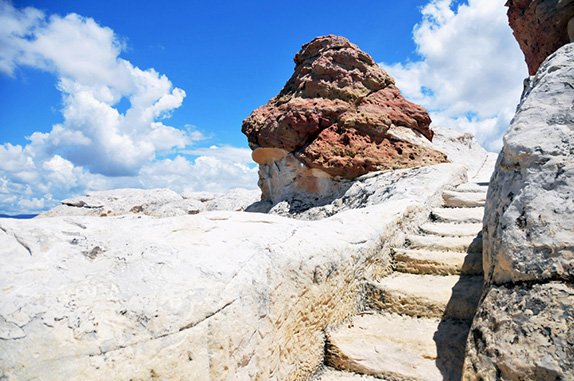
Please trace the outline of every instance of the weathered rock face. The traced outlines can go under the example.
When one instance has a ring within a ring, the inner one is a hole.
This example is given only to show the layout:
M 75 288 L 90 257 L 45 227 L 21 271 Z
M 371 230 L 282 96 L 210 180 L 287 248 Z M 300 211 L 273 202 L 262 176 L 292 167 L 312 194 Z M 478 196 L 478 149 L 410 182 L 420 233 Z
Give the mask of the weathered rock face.
M 446 162 L 446 156 L 429 145 L 418 145 L 404 135 L 405 130 L 432 141 L 433 132 L 428 128 L 431 121 L 425 109 L 404 99 L 390 76 L 374 62 L 372 58 L 346 39 L 331 35 L 317 38 L 305 45 L 295 56 L 295 72 L 280 93 L 265 105 L 255 110 L 243 123 L 242 131 L 247 135 L 250 146 L 254 151 L 254 159 L 260 164 L 267 164 L 276 153 L 268 148 L 278 149 L 291 154 L 310 168 L 319 169 L 332 176 L 339 176 L 351 179 L 369 172 L 386 169 L 408 168 Z
M 304 219 L 319 219 L 331 216 L 345 210 L 382 203 L 395 193 L 386 193 L 386 186 L 401 180 L 412 179 L 414 188 L 427 171 L 426 167 L 376 172 L 360 176 L 352 180 L 338 177 L 333 177 L 321 170 L 308 167 L 291 153 L 278 148 L 260 148 L 253 153 L 260 163 L 259 172 L 259 185 L 262 191 L 262 201 L 252 205 L 245 210 L 252 212 L 263 212 Z M 433 148 L 428 140 L 408 129 L 396 127 L 388 131 L 400 130 L 404 138 L 419 146 L 427 146 L 431 149 L 439 149 L 451 162 L 465 166 L 470 182 L 488 182 L 493 170 L 496 154 L 486 152 L 478 143 L 471 134 L 444 128 L 436 128 L 434 139 L 436 143 Z M 408 186 L 403 191 L 406 195 L 411 191 Z M 263 154 L 264 152 L 267 161 L 262 161 Z
M 504 145 L 491 181 L 486 202 L 483 235 L 484 247 L 483 258 L 486 283 L 489 288 L 478 311 L 469 336 L 465 369 L 467 379 L 574 379 L 574 257 L 574 135 L 574 86 L 574 44 L 568 44 L 552 54 L 540 67 L 535 77 L 531 78 L 512 123 L 504 138 Z
M 319 221 L 303 221 L 272 215 L 235 212 L 211 212 L 162 218 L 130 214 L 102 218 L 94 216 L 62 216 L 23 220 L 0 219 L 0 379 L 67 379 L 100 380 L 104 379 L 283 380 L 304 379 L 323 362 L 325 330 L 357 311 L 357 293 L 361 286 L 360 280 L 368 276 L 383 275 L 390 265 L 390 248 L 404 238 L 404 232 L 439 202 L 442 188 L 455 186 L 464 181 L 465 168 L 454 164 L 441 165 L 405 170 L 411 176 L 388 178 L 384 173 L 374 176 L 361 192 L 347 193 L 345 197 L 355 197 L 356 208 Z M 105 194 L 99 194 L 100 200 L 94 203 L 85 198 L 87 205 L 112 205 Z M 62 211 L 76 212 L 72 206 Z M 373 195 L 361 200 L 364 193 Z
M 562 282 L 550 282 L 548 283 L 520 284 L 511 287 L 494 285 L 490 288 L 476 315 L 469 335 L 464 379 L 469 380 L 568 380 L 573 378 L 574 310 L 574 287 L 570 284 Z
M 574 44 L 569 44 L 552 55 L 541 67 L 537 75 L 533 78 L 508 131 L 505 136 L 504 143 L 490 186 L 485 221 L 485 270 L 489 281 L 495 284 L 510 282 L 550 280 L 574 280 L 574 164 L 572 160 L 574 153 L 574 112 L 572 108 L 574 97 Z
M 534 75 L 543 61 L 551 54 L 563 45 L 573 41 L 574 37 L 574 1 L 570 0 L 508 0 L 505 6 L 509 7 L 508 11 L 509 23 L 520 46 L 525 55 L 530 75 Z

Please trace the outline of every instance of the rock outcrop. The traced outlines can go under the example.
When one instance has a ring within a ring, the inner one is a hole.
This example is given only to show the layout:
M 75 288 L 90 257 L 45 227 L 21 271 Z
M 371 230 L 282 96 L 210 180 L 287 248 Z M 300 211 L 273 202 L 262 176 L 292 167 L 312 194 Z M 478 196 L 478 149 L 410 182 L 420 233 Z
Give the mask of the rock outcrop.
M 394 80 L 365 53 L 345 38 L 330 35 L 317 38 L 302 47 L 295 57 L 295 72 L 278 95 L 252 113 L 243 123 L 242 131 L 247 135 L 250 147 L 254 150 L 253 159 L 261 165 L 267 165 L 292 154 L 290 161 L 297 160 L 304 164 L 303 170 L 308 172 L 302 175 L 307 179 L 302 188 L 314 188 L 313 177 L 321 178 L 338 176 L 350 179 L 374 171 L 422 166 L 446 162 L 446 156 L 427 144 L 419 144 L 420 138 L 432 140 L 433 134 L 429 127 L 431 120 L 425 109 L 404 99 L 395 85 Z
M 268 164 L 260 164 L 259 171 L 260 178 L 259 185 L 262 191 L 262 200 L 245 209 L 250 212 L 260 212 L 283 215 L 296 218 L 313 220 L 327 217 L 348 209 L 380 203 L 390 200 L 396 193 L 385 193 L 386 187 L 373 188 L 372 184 L 377 183 L 390 185 L 399 180 L 412 179 L 415 183 L 419 181 L 420 175 L 426 173 L 425 167 L 373 173 L 360 176 L 352 180 L 338 177 L 333 177 L 318 169 L 311 169 L 293 155 L 282 150 L 276 149 L 276 155 Z M 411 131 L 410 138 L 418 144 L 441 152 L 453 162 L 465 166 L 469 178 L 480 178 L 484 181 L 488 181 L 496 160 L 496 154 L 486 152 L 471 134 L 444 128 L 436 128 L 434 135 L 435 144 L 431 146 L 427 139 L 415 136 Z M 411 190 L 407 187 L 402 191 L 408 194 Z
M 484 271 L 487 290 L 474 320 L 468 340 L 465 367 L 465 378 L 470 380 L 493 379 L 574 379 L 574 110 L 574 44 L 568 44 L 549 56 L 528 83 L 515 116 L 504 138 L 504 145 L 497 162 L 488 193 L 484 221 Z
M 509 8 L 508 13 L 509 23 L 520 46 L 525 55 L 530 75 L 534 75 L 543 61 L 560 47 L 574 40 L 574 1 L 570 0 L 508 0 L 506 4 Z
M 199 192 L 185 192 L 180 194 L 168 189 L 128 189 L 89 192 L 87 195 L 64 200 L 61 205 L 39 215 L 38 218 L 62 216 L 92 216 L 107 217 L 131 214 L 158 217 L 168 217 L 199 213 L 205 211 L 241 211 L 260 199 L 260 190 L 233 189 L 225 193 Z
M 304 379 L 321 366 L 324 356 L 325 330 L 359 311 L 358 295 L 361 279 L 378 279 L 390 270 L 391 247 L 400 243 L 411 226 L 419 223 L 440 200 L 442 188 L 452 188 L 465 181 L 465 167 L 447 163 L 429 167 L 401 170 L 413 174 L 389 178 L 390 172 L 374 174 L 365 193 L 380 195 L 381 204 L 371 198 L 368 206 L 355 199 L 356 209 L 341 211 L 334 216 L 317 221 L 303 221 L 279 216 L 254 213 L 205 211 L 197 214 L 161 218 L 131 213 L 106 217 L 84 216 L 62 216 L 22 220 L 0 219 L 0 379 L 182 379 L 205 380 L 250 379 L 281 380 Z

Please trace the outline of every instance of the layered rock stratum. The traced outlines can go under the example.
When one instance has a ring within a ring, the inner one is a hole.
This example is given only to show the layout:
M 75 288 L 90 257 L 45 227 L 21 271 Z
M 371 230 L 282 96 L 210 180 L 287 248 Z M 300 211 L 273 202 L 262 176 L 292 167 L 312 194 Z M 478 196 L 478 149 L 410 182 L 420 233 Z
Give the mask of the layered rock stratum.
M 338 176 L 350 179 L 374 171 L 422 166 L 446 162 L 446 156 L 429 145 L 419 144 L 420 136 L 432 141 L 433 134 L 429 127 L 431 120 L 425 109 L 404 99 L 391 76 L 378 66 L 369 55 L 343 37 L 330 35 L 316 38 L 303 46 L 294 59 L 296 65 L 294 73 L 279 94 L 253 112 L 243 123 L 242 131 L 246 134 L 256 162 L 265 165 L 291 154 L 294 160 L 302 162 L 308 172 L 303 177 L 319 177 Z
M 574 42 L 574 1 L 570 0 L 508 0 L 506 4 L 509 8 L 508 13 L 509 22 L 515 36 L 525 56 L 530 75 L 534 75 L 543 61 L 551 54 L 562 46 L 570 42 Z
M 574 378 L 574 112 L 572 107 L 574 95 L 574 44 L 569 44 L 550 55 L 528 82 L 517 112 L 504 138 L 504 145 L 497 162 L 488 193 L 484 221 L 484 265 L 486 290 L 474 320 L 468 339 L 465 378 L 470 380 L 499 379 L 565 380 Z

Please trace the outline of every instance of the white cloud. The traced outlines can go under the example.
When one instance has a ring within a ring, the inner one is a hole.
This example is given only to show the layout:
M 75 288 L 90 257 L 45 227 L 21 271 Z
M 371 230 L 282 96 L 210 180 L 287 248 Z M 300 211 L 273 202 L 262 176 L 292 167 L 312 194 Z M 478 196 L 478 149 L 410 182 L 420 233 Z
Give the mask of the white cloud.
M 0 29 L 0 45 L 9 47 L 7 53 L 0 53 L 2 58 L 0 68 L 7 74 L 13 74 L 16 67 L 23 65 L 51 72 L 58 77 L 58 88 L 62 92 L 64 107 L 62 111 L 65 121 L 60 125 L 54 126 L 51 132 L 32 135 L 29 150 L 38 159 L 48 159 L 56 153 L 78 166 L 83 166 L 91 172 L 111 176 L 135 175 L 143 165 L 161 154 L 174 148 L 183 148 L 193 143 L 193 138 L 184 131 L 164 125 L 160 121 L 181 105 L 185 95 L 185 91 L 173 87 L 168 78 L 152 69 L 142 70 L 119 57 L 123 45 L 111 29 L 100 26 L 92 19 L 73 14 L 62 17 L 55 15 L 48 17 L 33 8 L 18 10 L 5 2 L 1 2 L 2 18 L 8 25 Z M 123 115 L 114 107 L 122 98 L 129 99 L 131 106 Z
M 396 80 L 397 85 L 407 99 L 424 106 L 429 110 L 434 126 L 443 126 L 472 132 L 486 149 L 497 151 L 502 146 L 501 138 L 513 115 L 521 93 L 523 80 L 528 74 L 523 57 L 509 27 L 503 0 L 471 0 L 455 9 L 453 0 L 433 0 L 422 8 L 423 21 L 414 28 L 413 33 L 418 52 L 423 59 L 419 61 L 391 64 L 380 63 Z
M 257 168 L 244 158 L 235 160 L 241 154 L 235 151 L 249 150 L 230 147 L 216 150 L 198 150 L 202 155 L 192 160 L 180 155 L 172 159 L 164 159 L 146 163 L 138 172 L 136 176 L 110 177 L 92 173 L 57 155 L 42 162 L 39 168 L 24 155 L 16 154 L 16 159 L 24 158 L 18 162 L 12 160 L 9 164 L 11 171 L 0 167 L 0 213 L 16 214 L 23 213 L 34 213 L 58 205 L 60 200 L 85 193 L 91 190 L 100 190 L 120 188 L 168 188 L 177 192 L 206 190 L 214 192 L 221 192 L 238 187 L 254 189 L 258 180 Z M 10 146 L 12 151 L 18 153 L 23 149 L 19 146 Z M 2 145 L 0 149 L 0 161 L 3 153 L 9 145 Z M 230 151 L 228 156 L 219 151 Z
M 22 52 L 21 45 L 26 39 L 37 25 L 42 22 L 44 16 L 42 12 L 34 8 L 27 8 L 23 10 L 17 10 L 8 3 L 4 1 L 0 1 L 0 53 L 0 71 L 12 76 L 16 68 Z
M 228 162 L 235 162 L 247 165 L 254 163 L 251 157 L 252 153 L 251 149 L 234 147 L 225 145 L 220 147 L 213 145 L 208 148 L 199 148 L 181 151 L 183 153 L 188 155 L 201 156 L 208 156 L 212 157 Z
M 258 172 L 257 168 L 234 160 L 233 157 L 228 158 L 218 155 L 211 155 L 207 154 L 198 157 L 192 162 L 181 156 L 170 159 L 161 160 L 143 168 L 140 174 L 142 185 L 146 188 L 168 187 L 179 192 L 208 190 L 212 192 L 221 192 L 238 187 L 253 189 L 257 186 Z
M 216 153 L 200 151 L 191 154 L 201 156 L 191 161 L 182 156 L 195 142 L 205 139 L 204 135 L 191 126 L 179 129 L 163 124 L 174 110 L 180 107 L 186 95 L 182 89 L 174 88 L 168 78 L 153 69 L 142 70 L 119 57 L 125 45 L 110 28 L 100 26 L 92 19 L 73 14 L 63 17 L 56 15 L 48 16 L 34 8 L 16 9 L 8 1 L 0 0 L 0 73 L 15 77 L 18 67 L 25 66 L 49 72 L 56 76 L 63 101 L 63 122 L 53 126 L 49 132 L 34 132 L 24 147 L 7 143 L 0 145 L 0 212 L 15 213 L 31 213 L 57 205 L 59 200 L 89 191 L 122 187 L 168 187 L 177 191 L 192 190 L 208 190 L 219 191 L 238 186 L 254 187 L 257 180 L 256 171 L 247 165 L 244 152 L 230 147 Z M 116 108 L 121 100 L 129 101 L 130 107 L 123 113 Z M 164 159 L 168 155 L 175 155 L 175 159 Z

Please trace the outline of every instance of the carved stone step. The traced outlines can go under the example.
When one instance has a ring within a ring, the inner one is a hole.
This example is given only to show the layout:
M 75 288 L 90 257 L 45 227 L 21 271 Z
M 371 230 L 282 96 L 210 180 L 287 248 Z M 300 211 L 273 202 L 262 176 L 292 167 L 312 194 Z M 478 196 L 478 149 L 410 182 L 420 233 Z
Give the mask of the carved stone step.
M 365 287 L 366 304 L 369 308 L 385 312 L 403 314 L 415 317 L 454 318 L 459 319 L 471 319 L 474 315 L 482 290 L 483 276 L 445 276 L 423 275 L 403 273 L 395 273 L 377 282 L 368 282 Z
M 350 324 L 345 324 L 327 333 L 326 364 L 336 368 L 379 377 L 388 380 L 460 380 L 466 339 L 471 321 L 446 320 L 423 318 L 415 318 L 393 314 L 374 314 L 354 317 Z
M 486 194 L 488 190 L 488 184 L 484 183 L 476 183 L 471 182 L 463 184 L 462 184 L 456 187 L 456 191 L 463 192 L 471 192 L 482 193 Z
M 456 251 L 465 253 L 468 252 L 482 252 L 482 238 L 480 237 L 467 236 L 457 237 L 447 237 L 432 235 L 408 235 L 405 242 L 409 249 L 418 249 L 442 251 Z
M 482 223 L 426 223 L 420 226 L 421 231 L 427 234 L 432 234 L 444 236 L 475 236 L 482 231 Z
M 445 207 L 461 208 L 465 208 L 480 207 L 485 205 L 486 197 L 486 193 L 470 192 L 446 191 L 443 191 L 443 198 Z
M 453 252 L 420 250 L 402 249 L 394 249 L 395 270 L 400 272 L 418 274 L 447 275 L 458 275 L 462 274 L 469 275 L 478 275 L 483 273 L 482 266 L 482 254 L 479 252 L 466 254 L 466 253 Z
M 431 215 L 431 219 L 442 222 L 469 223 L 481 223 L 484 215 L 484 207 L 478 207 L 474 208 L 437 208 L 432 210 Z

